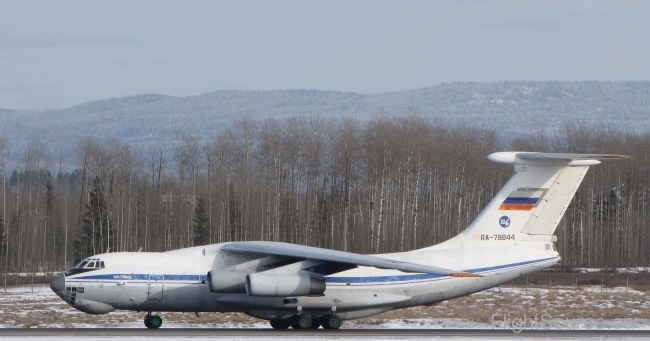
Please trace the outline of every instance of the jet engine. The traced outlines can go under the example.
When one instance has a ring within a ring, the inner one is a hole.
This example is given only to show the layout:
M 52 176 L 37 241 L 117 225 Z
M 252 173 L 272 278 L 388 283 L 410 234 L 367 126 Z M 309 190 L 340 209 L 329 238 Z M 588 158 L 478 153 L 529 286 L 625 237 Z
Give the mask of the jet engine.
M 208 286 L 210 291 L 221 293 L 246 293 L 246 277 L 247 273 L 228 271 L 209 271 L 207 275 Z
M 246 292 L 252 296 L 299 296 L 322 295 L 326 288 L 325 281 L 321 278 L 314 277 L 306 275 L 277 275 L 271 274 L 251 273 L 246 276 Z

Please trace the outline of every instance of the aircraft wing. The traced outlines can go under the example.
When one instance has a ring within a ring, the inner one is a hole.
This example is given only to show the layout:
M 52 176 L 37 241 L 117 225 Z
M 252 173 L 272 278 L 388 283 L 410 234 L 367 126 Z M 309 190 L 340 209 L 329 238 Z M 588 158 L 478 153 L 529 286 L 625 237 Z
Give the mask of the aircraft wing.
M 407 262 L 375 256 L 358 254 L 346 252 L 313 247 L 279 242 L 232 242 L 222 246 L 221 250 L 242 254 L 263 256 L 273 256 L 306 259 L 331 263 L 358 266 L 366 266 L 375 267 L 383 269 L 393 269 L 407 272 L 437 274 L 443 276 L 466 277 L 483 277 L 475 274 L 432 266 Z

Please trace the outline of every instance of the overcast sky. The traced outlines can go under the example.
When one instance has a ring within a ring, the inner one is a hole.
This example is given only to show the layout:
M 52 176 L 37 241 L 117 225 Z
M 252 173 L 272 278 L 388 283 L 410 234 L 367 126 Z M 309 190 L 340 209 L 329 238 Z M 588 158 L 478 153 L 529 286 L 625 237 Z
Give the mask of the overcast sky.
M 250 90 L 304 89 L 357 91 L 366 93 L 415 89 L 454 81 L 555 80 L 650 80 L 650 1 L 349 1 L 34 1 L 2 0 L 0 4 L 0 108 L 39 109 L 65 107 L 93 100 L 146 93 L 154 93 L 183 96 L 227 89 Z

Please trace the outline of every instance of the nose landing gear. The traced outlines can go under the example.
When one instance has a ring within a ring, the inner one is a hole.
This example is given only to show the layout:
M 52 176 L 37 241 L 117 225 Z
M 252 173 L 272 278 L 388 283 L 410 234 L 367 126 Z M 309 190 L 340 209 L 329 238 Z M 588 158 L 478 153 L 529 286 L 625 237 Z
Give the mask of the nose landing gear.
M 144 323 L 147 328 L 152 329 L 159 329 L 163 322 L 161 317 L 157 315 L 151 315 L 151 312 L 147 312 L 149 313 L 144 317 Z

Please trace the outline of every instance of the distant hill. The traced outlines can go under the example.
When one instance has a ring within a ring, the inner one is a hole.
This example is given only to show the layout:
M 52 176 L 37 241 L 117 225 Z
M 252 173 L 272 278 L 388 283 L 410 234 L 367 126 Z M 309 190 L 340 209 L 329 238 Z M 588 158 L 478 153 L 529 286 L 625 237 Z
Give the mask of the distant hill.
M 280 119 L 293 116 L 348 117 L 365 120 L 379 114 L 398 115 L 413 112 L 425 117 L 439 117 L 451 122 L 458 120 L 498 130 L 505 139 L 530 131 L 532 125 L 544 125 L 550 132 L 560 128 L 565 121 L 579 121 L 598 126 L 632 129 L 638 132 L 650 132 L 650 82 L 543 82 L 519 81 L 494 83 L 450 83 L 411 91 L 368 94 L 348 92 L 303 90 L 259 91 L 217 91 L 195 96 L 179 97 L 152 94 L 140 95 L 96 101 L 63 109 L 40 111 L 31 111 L 0 109 L 0 130 L 9 136 L 14 150 L 23 151 L 31 141 L 41 140 L 54 154 L 63 151 L 70 155 L 79 141 L 88 136 L 99 139 L 116 138 L 142 149 L 155 142 L 173 140 L 175 132 L 196 134 L 200 139 L 209 138 L 213 132 L 226 128 L 236 119 L 245 115 L 255 118 L 273 117 Z

